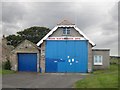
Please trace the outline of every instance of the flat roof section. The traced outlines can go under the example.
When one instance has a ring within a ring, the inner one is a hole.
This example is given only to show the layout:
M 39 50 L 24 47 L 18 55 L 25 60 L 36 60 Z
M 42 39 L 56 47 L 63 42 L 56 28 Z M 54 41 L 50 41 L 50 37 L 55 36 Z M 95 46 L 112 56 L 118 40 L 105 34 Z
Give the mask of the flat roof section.
M 108 48 L 95 48 L 97 49 L 92 49 L 92 51 L 110 51 L 110 49 Z

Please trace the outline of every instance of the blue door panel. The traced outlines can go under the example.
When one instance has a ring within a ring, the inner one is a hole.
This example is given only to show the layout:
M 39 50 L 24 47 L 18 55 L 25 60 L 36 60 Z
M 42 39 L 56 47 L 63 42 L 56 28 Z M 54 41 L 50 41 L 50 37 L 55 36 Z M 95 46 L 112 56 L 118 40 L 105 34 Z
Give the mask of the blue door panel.
M 46 58 L 45 67 L 46 65 L 45 72 L 57 72 L 57 53 L 56 55 L 57 51 L 57 45 L 55 44 L 58 44 L 54 41 L 50 41 L 52 42 L 46 42 L 46 49 L 47 47 L 46 52 L 47 52 L 46 55 L 45 60 Z
M 59 62 L 58 65 L 57 70 L 58 68 L 58 72 L 66 72 L 66 66 L 65 62 Z
M 80 53 L 76 53 L 76 57 L 78 61 L 79 60 L 77 65 L 76 66 L 76 71 L 80 72 L 78 71 L 83 72 L 87 72 L 87 69 L 88 65 L 87 67 L 88 61 L 88 57 L 87 59 L 88 55 L 88 51 L 87 44 L 87 40 L 86 42 L 84 41 L 78 42 L 80 41 L 76 41 L 75 45 L 76 51 L 80 51 Z M 78 67 L 77 68 L 77 66 L 78 66 Z
M 66 57 L 67 63 L 66 62 L 67 70 L 66 72 L 75 72 L 75 62 L 72 61 L 73 58 L 75 61 L 75 53 L 74 55 L 75 51 L 75 48 L 74 50 L 75 46 L 75 41 L 73 39 L 72 41 L 68 41 L 67 44 L 66 49 L 67 47 L 67 54 L 66 52 L 67 56 L 67 59 Z
M 57 72 L 57 62 L 56 61 L 58 60 L 46 58 L 46 67 L 45 71 L 48 72 Z
M 50 40 L 46 41 L 46 72 L 87 72 L 88 64 L 88 41 L 86 40 L 59 40 L 61 41 L 56 40 L 52 41 L 53 40 Z M 52 61 L 56 60 L 55 61 L 55 62 Z
M 30 54 L 24 53 L 19 53 L 18 56 L 18 71 L 24 71 L 37 72 L 37 54 L 33 53 L 35 54 L 31 53 Z
M 66 58 L 65 60 L 66 56 L 65 57 L 66 53 L 66 43 L 68 42 L 64 41 L 61 41 L 63 42 L 59 41 L 55 43 L 57 43 L 57 58 L 59 59 L 58 64 L 58 68 L 57 66 L 58 72 L 66 72 L 66 63 L 65 65 L 66 62 Z

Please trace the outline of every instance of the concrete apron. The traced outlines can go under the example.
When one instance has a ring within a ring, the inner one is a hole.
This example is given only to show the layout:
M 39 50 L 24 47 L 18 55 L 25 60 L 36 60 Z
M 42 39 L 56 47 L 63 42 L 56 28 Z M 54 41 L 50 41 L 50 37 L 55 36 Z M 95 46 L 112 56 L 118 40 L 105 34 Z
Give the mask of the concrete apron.
M 47 75 L 91 75 L 91 73 L 46 73 L 34 72 L 17 72 L 18 74 L 21 73 L 34 74 Z
M 90 73 L 40 73 L 40 74 L 53 75 L 90 75 Z

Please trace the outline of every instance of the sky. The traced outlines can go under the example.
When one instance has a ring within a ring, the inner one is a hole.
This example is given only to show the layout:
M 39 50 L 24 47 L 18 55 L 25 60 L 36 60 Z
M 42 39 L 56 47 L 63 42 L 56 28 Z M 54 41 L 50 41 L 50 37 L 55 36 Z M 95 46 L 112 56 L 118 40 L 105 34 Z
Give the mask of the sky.
M 0 11 L 0 13 L 2 16 L 0 19 L 0 28 L 2 28 L 1 34 L 0 34 L 2 37 L 2 34 L 7 35 L 15 34 L 16 32 L 21 31 L 27 28 L 34 26 L 43 26 L 47 27 L 51 29 L 63 20 L 65 19 L 68 20 L 76 25 L 79 29 L 85 33 L 87 37 L 91 39 L 96 45 L 94 48 L 110 48 L 110 55 L 118 55 L 118 0 L 106 0 L 106 2 L 103 0 L 91 0 L 91 2 L 87 0 L 82 0 L 80 1 L 76 0 L 72 0 L 72 2 L 67 1 L 69 0 L 64 1 L 66 0 L 60 2 L 60 0 L 55 2 L 55 0 L 52 0 L 48 2 L 48 0 L 40 1 L 36 0 L 32 1 L 34 0 L 10 0 L 3 0 L 0 6 L 1 10 L 2 8 L 2 14 Z

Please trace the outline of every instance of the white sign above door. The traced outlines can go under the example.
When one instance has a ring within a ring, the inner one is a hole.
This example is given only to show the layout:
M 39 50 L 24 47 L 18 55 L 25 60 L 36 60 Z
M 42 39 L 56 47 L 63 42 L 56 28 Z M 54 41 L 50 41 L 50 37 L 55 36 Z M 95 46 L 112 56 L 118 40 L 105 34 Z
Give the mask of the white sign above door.
M 85 38 L 81 37 L 48 37 L 47 40 L 87 40 Z

